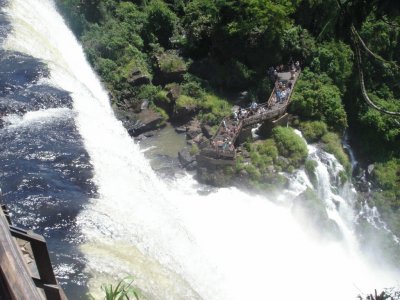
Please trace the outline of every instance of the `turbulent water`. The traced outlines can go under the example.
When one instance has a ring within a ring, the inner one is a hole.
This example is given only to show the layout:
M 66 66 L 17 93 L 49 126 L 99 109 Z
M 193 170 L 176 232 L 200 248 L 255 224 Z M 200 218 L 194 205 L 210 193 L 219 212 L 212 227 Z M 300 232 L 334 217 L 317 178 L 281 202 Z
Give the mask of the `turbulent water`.
M 325 233 L 292 213 L 297 195 L 312 185 L 302 170 L 292 175 L 290 188 L 280 193 L 263 196 L 251 195 L 234 188 L 208 190 L 186 173 L 165 181 L 158 177 L 143 154 L 114 116 L 106 92 L 84 58 L 83 51 L 63 21 L 50 0 L 12 0 L 2 4 L 0 39 L 3 43 L 0 62 L 0 111 L 2 115 L 0 183 L 4 193 L 4 201 L 9 204 L 17 223 L 35 229 L 47 237 L 58 277 L 71 299 L 85 298 L 86 286 L 92 295 L 99 297 L 100 285 L 132 274 L 145 299 L 353 299 L 357 294 L 396 284 L 396 271 L 384 265 L 378 265 L 361 251 L 354 225 L 357 215 L 353 209 L 356 194 L 350 184 L 338 189 L 335 179 L 342 167 L 332 156 L 309 145 L 310 158 L 317 161 L 317 184 L 315 189 L 327 214 L 338 230 L 340 238 L 324 238 Z

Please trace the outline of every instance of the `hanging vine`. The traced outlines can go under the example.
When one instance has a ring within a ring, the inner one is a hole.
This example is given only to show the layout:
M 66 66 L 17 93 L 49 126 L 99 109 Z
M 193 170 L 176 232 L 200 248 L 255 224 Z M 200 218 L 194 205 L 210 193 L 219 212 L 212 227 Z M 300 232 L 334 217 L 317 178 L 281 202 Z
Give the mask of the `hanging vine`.
M 355 48 L 356 57 L 359 74 L 360 83 L 362 95 L 367 104 L 373 108 L 383 113 L 394 116 L 400 116 L 400 112 L 396 112 L 387 110 L 377 105 L 372 101 L 368 95 L 365 85 L 364 80 L 364 76 L 362 68 L 362 61 L 360 47 L 360 43 L 366 51 L 374 57 L 384 62 L 386 62 L 385 60 L 371 51 L 365 44 L 352 24 L 351 29 L 353 37 Z M 396 65 L 397 69 L 399 67 Z

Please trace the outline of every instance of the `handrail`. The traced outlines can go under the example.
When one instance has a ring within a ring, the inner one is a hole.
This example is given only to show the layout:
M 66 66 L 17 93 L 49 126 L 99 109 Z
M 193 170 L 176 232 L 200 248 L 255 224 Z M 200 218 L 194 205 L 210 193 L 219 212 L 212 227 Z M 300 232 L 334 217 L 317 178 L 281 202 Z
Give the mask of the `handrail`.
M 43 299 L 33 282 L 19 248 L 17 246 L 10 233 L 8 223 L 2 209 L 0 209 L 0 267 L 2 278 L 5 282 L 8 292 L 12 299 L 33 299 L 31 300 Z
M 40 235 L 34 233 L 11 225 L 11 223 L 2 209 L 0 209 L 0 263 L 1 279 L 5 281 L 5 284 L 8 288 L 8 293 L 12 299 L 21 299 L 38 300 L 42 299 L 53 300 L 66 300 L 67 298 L 57 281 L 54 274 L 51 263 L 45 239 Z M 39 277 L 33 275 L 26 264 L 25 260 L 14 238 L 29 242 L 33 257 Z M 44 295 L 38 292 L 38 288 L 43 289 Z

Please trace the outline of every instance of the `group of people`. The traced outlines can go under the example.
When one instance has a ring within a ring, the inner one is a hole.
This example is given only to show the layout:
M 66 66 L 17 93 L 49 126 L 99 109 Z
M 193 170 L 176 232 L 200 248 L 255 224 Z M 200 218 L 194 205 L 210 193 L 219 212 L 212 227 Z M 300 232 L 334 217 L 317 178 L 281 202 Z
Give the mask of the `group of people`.
M 292 82 L 290 81 L 286 82 L 288 83 L 286 84 L 280 81 L 277 81 L 275 85 L 275 89 L 276 103 L 282 103 L 287 100 L 288 96 L 289 97 L 292 86 Z
M 249 117 L 260 114 L 266 111 L 264 106 L 262 106 L 258 105 L 254 100 L 247 109 L 245 108 L 239 107 L 239 109 L 233 111 L 233 119 L 237 122 L 238 122 Z
M 234 146 L 231 141 L 227 138 L 222 139 L 224 140 L 214 140 L 211 142 L 213 147 L 218 151 L 234 151 Z
M 234 151 L 235 148 L 233 143 L 235 137 L 239 132 L 239 127 L 240 121 L 259 114 L 266 112 L 266 109 L 264 105 L 258 105 L 254 100 L 247 109 L 240 107 L 233 111 L 231 118 L 224 119 L 215 139 L 211 143 L 214 148 L 218 151 Z M 271 78 L 275 83 L 275 93 L 276 99 L 275 103 L 282 103 L 288 99 L 292 88 L 292 80 L 294 79 L 295 73 L 300 70 L 300 65 L 299 61 L 294 62 L 291 60 L 287 66 L 281 65 L 269 68 L 268 73 Z M 279 81 L 279 73 L 289 71 L 291 75 L 290 81 Z
M 300 69 L 300 63 L 298 60 L 295 62 L 291 59 L 290 58 L 288 65 L 284 65 L 282 64 L 275 67 L 269 67 L 267 73 L 270 78 L 272 82 L 276 82 L 279 78 L 279 73 L 284 72 L 290 72 L 291 74 L 291 79 L 294 79 L 295 73 L 299 71 Z

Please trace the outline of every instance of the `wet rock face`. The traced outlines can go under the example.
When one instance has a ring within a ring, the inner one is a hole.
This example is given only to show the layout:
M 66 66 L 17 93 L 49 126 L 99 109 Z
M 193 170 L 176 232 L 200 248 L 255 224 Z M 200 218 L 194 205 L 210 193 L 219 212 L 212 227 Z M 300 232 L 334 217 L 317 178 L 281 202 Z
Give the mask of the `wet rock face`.
M 213 135 L 212 129 L 211 126 L 203 124 L 201 127 L 202 132 L 205 138 L 210 139 Z
M 126 111 L 116 110 L 116 115 L 119 120 L 122 121 L 123 125 L 131 136 L 136 137 L 144 133 L 158 129 L 162 127 L 164 123 L 164 118 L 158 113 L 150 109 L 146 109 L 139 113 L 137 115 L 130 111 Z
M 197 166 L 196 158 L 195 156 L 190 154 L 190 151 L 187 147 L 178 152 L 178 158 L 183 168 L 185 168 L 189 170 L 195 170 Z
M 200 127 L 200 122 L 196 120 L 192 120 L 186 127 L 186 131 L 187 139 L 190 140 L 195 138 L 200 134 L 202 133 L 201 126 Z

